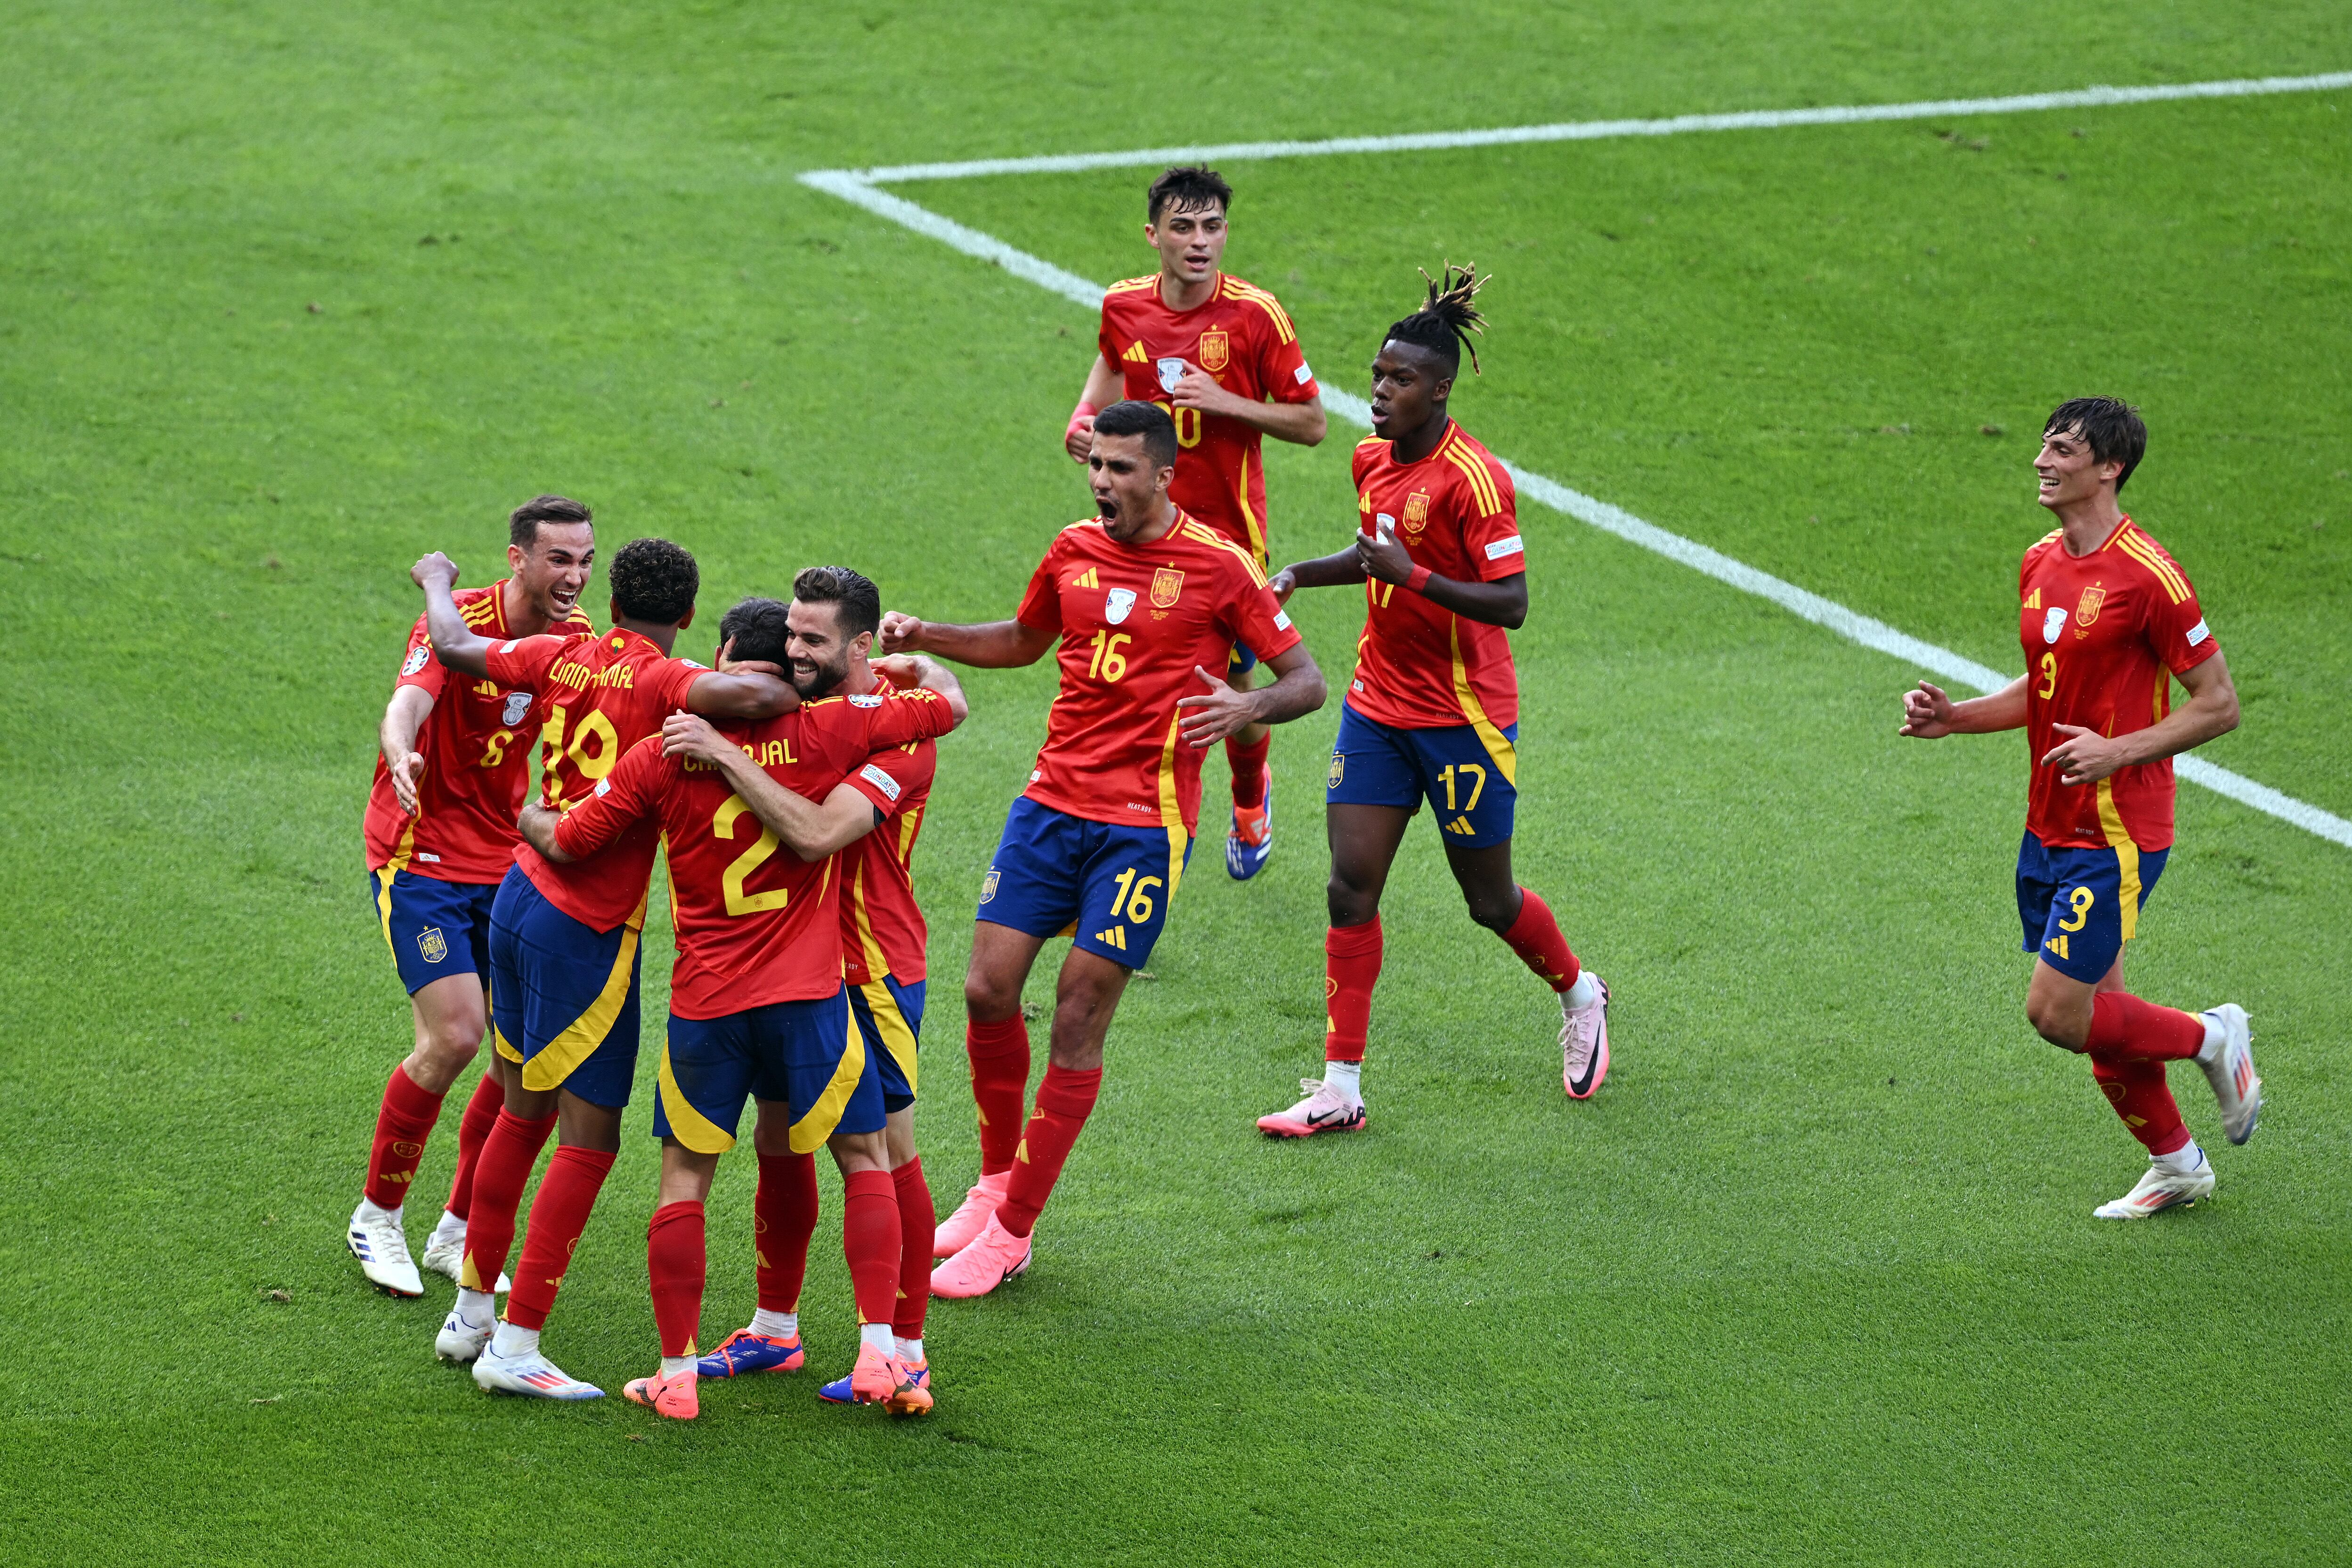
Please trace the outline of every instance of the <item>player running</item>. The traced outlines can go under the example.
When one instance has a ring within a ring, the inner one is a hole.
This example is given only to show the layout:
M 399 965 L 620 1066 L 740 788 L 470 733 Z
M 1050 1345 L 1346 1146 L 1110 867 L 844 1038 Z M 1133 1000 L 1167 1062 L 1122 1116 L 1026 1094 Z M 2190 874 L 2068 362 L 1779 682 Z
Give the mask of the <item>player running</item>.
M 435 1342 L 440 1358 L 474 1363 L 475 1381 L 486 1389 L 565 1399 L 596 1397 L 602 1391 L 567 1376 L 539 1354 L 539 1334 L 618 1147 L 621 1114 L 630 1097 L 639 1042 L 639 943 L 657 836 L 647 824 L 602 856 L 559 866 L 520 843 L 493 905 L 489 944 L 494 1049 L 509 1064 L 503 1107 L 478 1158 L 458 1298 Z M 671 655 L 677 635 L 692 622 L 699 573 L 691 553 L 664 539 L 635 539 L 611 561 L 611 631 L 495 641 L 474 634 L 454 604 L 457 569 L 445 554 L 427 554 L 411 572 L 425 592 L 435 657 L 448 668 L 535 694 L 541 699 L 541 806 L 556 812 L 584 797 L 628 750 L 678 708 L 739 720 L 768 719 L 798 704 L 794 690 L 776 675 L 738 668 L 720 672 Z M 523 1188 L 551 1132 L 559 1143 L 535 1200 L 515 1293 L 501 1325 L 488 1289 L 507 1265 Z
M 911 858 L 936 768 L 937 745 L 929 739 L 875 754 L 817 803 L 772 779 L 712 726 L 689 715 L 676 715 L 664 727 L 666 751 L 718 766 L 765 826 L 803 861 L 838 854 L 844 968 L 848 1001 L 867 1053 L 880 1072 L 887 1149 L 899 1214 L 901 1250 L 893 1335 L 912 1384 L 929 1391 L 929 1369 L 922 1340 L 936 1217 L 913 1133 L 918 1047 L 924 1007 L 927 928 L 911 887 Z M 753 1141 L 761 1169 L 754 1208 L 757 1306 L 751 1325 L 733 1333 L 698 1363 L 699 1378 L 797 1370 L 805 1363 L 797 1310 L 818 1203 L 814 1155 L 790 1151 L 788 1105 L 759 1099 Z M 870 581 L 842 567 L 817 567 L 799 574 L 791 608 L 793 681 L 803 696 L 866 695 L 886 688 L 869 655 L 881 614 L 879 592 Z M 954 677 L 930 658 L 916 657 L 884 661 L 893 686 L 919 684 L 960 700 Z M 820 1396 L 834 1403 L 855 1403 L 854 1379 L 845 1375 L 820 1388 Z
M 1957 703 L 1925 679 L 1905 696 L 1904 735 L 1920 739 L 2025 729 L 2032 764 L 2015 883 L 2025 951 L 2038 954 L 2024 1004 L 2030 1024 L 2050 1043 L 2090 1058 L 2094 1079 L 2150 1157 L 2150 1168 L 2129 1193 L 2092 1211 L 2100 1219 L 2140 1219 L 2210 1194 L 2216 1178 L 2205 1153 L 2186 1127 L 2167 1083 L 2167 1061 L 2193 1058 L 2207 1076 L 2232 1145 L 2252 1138 L 2263 1103 L 2245 1009 L 2227 1003 L 2196 1016 L 2148 1003 L 2125 990 L 2122 952 L 2163 869 L 2174 837 L 2174 756 L 2236 728 L 2241 712 L 2229 670 L 2184 571 L 2119 508 L 2119 493 L 2146 450 L 2147 429 L 2134 408 L 2113 398 L 2068 400 L 2050 416 L 2036 461 L 2039 501 L 2060 524 L 2025 552 L 2019 577 L 2020 633 L 2028 671 L 1997 693 Z M 2169 684 L 2177 677 L 2189 698 L 2172 710 Z
M 1087 462 L 1097 408 L 1120 396 L 1156 403 L 1175 421 L 1180 448 L 1170 498 L 1186 512 L 1249 550 L 1263 574 L 1268 563 L 1268 533 L 1261 445 L 1263 436 L 1311 447 L 1325 438 L 1326 415 L 1290 320 L 1273 294 L 1221 270 L 1233 192 L 1225 180 L 1204 166 L 1170 168 L 1148 188 L 1145 238 L 1160 253 L 1158 272 L 1118 282 L 1105 291 L 1098 331 L 1098 351 L 1066 432 L 1066 447 L 1075 461 Z M 1268 727 L 1253 722 L 1225 741 L 1234 805 L 1224 852 L 1229 876 L 1244 880 L 1261 869 L 1271 849 Z M 1248 691 L 1258 656 L 1238 643 L 1228 658 L 1227 679 L 1238 690 Z
M 1247 551 L 1188 515 L 1169 497 L 1179 451 L 1177 428 L 1166 410 L 1130 399 L 1101 410 L 1093 426 L 1088 468 L 1100 516 L 1064 528 L 1035 571 L 1013 620 L 974 626 L 934 625 L 895 612 L 883 617 L 885 649 L 929 652 L 981 668 L 1028 666 L 1059 641 L 1060 685 L 1027 791 L 1013 805 L 982 885 L 964 999 L 982 1152 L 980 1179 L 936 1236 L 935 1249 L 954 1255 L 931 1274 L 932 1292 L 949 1298 L 980 1296 L 1029 1266 L 1034 1225 L 1097 1097 L 1105 1037 L 1131 971 L 1147 963 L 1180 881 L 1198 816 L 1202 749 L 1250 723 L 1284 723 L 1321 706 L 1324 679 Z M 1030 1062 L 1021 990 L 1046 938 L 1069 931 L 1076 937 L 1059 975 L 1048 1065 L 1025 1128 L 1021 1117 Z M 1211 673 L 1235 642 L 1256 648 L 1278 679 L 1254 692 L 1234 689 Z
M 363 1193 L 348 1227 L 348 1243 L 369 1281 L 394 1296 L 420 1296 L 422 1282 L 403 1227 L 404 1200 L 449 1086 L 473 1059 L 487 1027 L 489 910 L 514 854 L 516 814 L 528 793 L 533 696 L 485 679 L 453 683 L 429 646 L 426 618 L 418 616 L 380 727 L 380 755 L 363 822 L 371 903 L 413 1005 L 415 1048 L 389 1077 L 377 1119 Z M 509 579 L 457 595 L 459 613 L 472 629 L 496 638 L 526 637 L 559 627 L 585 633 L 591 625 L 577 605 L 593 563 L 593 535 L 589 508 L 562 496 L 541 495 L 509 514 Z M 460 1270 L 477 1157 L 496 1121 L 503 1095 L 503 1078 L 494 1059 L 460 1118 L 457 1173 L 443 1215 L 427 1243 L 424 1265 L 456 1279 Z
M 666 1415 L 687 1420 L 698 1414 L 697 1344 L 706 1267 L 704 1205 L 719 1156 L 732 1145 L 746 1096 L 787 1102 L 789 1148 L 803 1154 L 829 1144 L 845 1176 L 845 1248 L 863 1328 L 853 1380 L 860 1397 L 911 1413 L 931 1401 L 898 1357 L 892 1331 L 901 1246 L 896 1194 L 887 1159 L 880 1077 L 851 1017 L 841 978 L 837 861 L 777 855 L 780 846 L 719 769 L 686 757 L 666 757 L 657 736 L 635 745 L 586 798 L 560 818 L 537 806 L 522 820 L 525 836 L 550 860 L 581 860 L 617 842 L 641 823 L 656 825 L 667 847 L 677 945 L 667 1037 L 658 1072 L 654 1129 L 664 1143 L 658 1205 L 648 1229 L 648 1267 L 662 1357 L 656 1374 L 627 1383 L 625 1395 Z M 730 731 L 769 775 L 812 798 L 822 798 L 878 752 L 947 732 L 960 718 L 959 705 L 927 689 L 821 700 L 772 720 Z M 787 606 L 772 600 L 749 600 L 729 611 L 721 632 L 745 658 L 787 658 Z
M 1483 327 L 1475 268 L 1449 268 L 1429 285 L 1423 309 L 1391 325 L 1372 368 L 1372 438 L 1359 445 L 1353 463 L 1361 521 L 1349 549 L 1284 568 L 1271 584 L 1280 599 L 1298 588 L 1365 583 L 1369 610 L 1328 776 L 1327 814 L 1332 864 L 1328 893 L 1326 1066 L 1323 1079 L 1300 1080 L 1305 1100 L 1257 1121 L 1266 1134 L 1292 1137 L 1362 1130 L 1368 1118 L 1360 1086 L 1372 994 L 1382 962 L 1380 896 L 1409 822 L 1425 798 L 1440 828 L 1448 863 L 1475 922 L 1495 932 L 1559 995 L 1564 1089 L 1572 1099 L 1591 1097 L 1609 1071 L 1608 987 L 1580 967 L 1542 898 L 1516 883 L 1510 858 L 1516 798 L 1517 688 L 1506 629 L 1523 625 L 1528 607 L 1524 550 L 1508 473 L 1446 413 L 1462 351 Z

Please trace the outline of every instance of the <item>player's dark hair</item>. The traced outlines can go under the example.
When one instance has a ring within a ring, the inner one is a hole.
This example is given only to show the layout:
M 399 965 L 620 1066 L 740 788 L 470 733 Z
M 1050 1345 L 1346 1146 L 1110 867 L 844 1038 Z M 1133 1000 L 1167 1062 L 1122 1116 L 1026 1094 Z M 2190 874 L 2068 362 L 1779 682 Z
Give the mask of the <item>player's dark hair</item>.
M 846 567 L 827 565 L 806 568 L 796 575 L 793 584 L 794 598 L 801 603 L 835 605 L 837 624 L 845 641 L 879 629 L 881 607 L 878 587 L 872 580 Z
M 542 493 L 510 512 L 510 543 L 527 549 L 535 545 L 540 522 L 573 523 L 593 523 L 593 515 L 586 504 L 558 495 Z
M 1214 171 L 1202 165 L 1187 165 L 1170 168 L 1151 184 L 1147 194 L 1148 219 L 1157 225 L 1164 210 L 1171 206 L 1179 210 L 1204 209 L 1213 205 L 1221 212 L 1229 211 L 1234 193 L 1228 183 Z
M 719 638 L 722 647 L 731 639 L 735 643 L 730 657 L 737 660 L 761 660 L 785 667 L 789 662 L 789 639 L 788 605 L 772 598 L 753 596 L 741 600 L 726 612 L 720 623 Z
M 1458 267 L 1447 262 L 1438 278 L 1433 279 L 1423 269 L 1427 294 L 1422 309 L 1391 324 L 1382 341 L 1412 344 L 1434 353 L 1454 369 L 1458 369 L 1462 351 L 1468 351 L 1475 375 L 1480 369 L 1472 335 L 1482 335 L 1486 318 L 1474 303 L 1475 294 L 1489 279 L 1477 275 L 1474 263 Z
M 2044 435 L 2071 431 L 2085 440 L 2096 462 L 2119 461 L 2123 466 L 2115 484 L 2118 495 L 2145 454 L 2147 432 L 2137 408 L 2120 400 L 2103 396 L 2072 398 L 2055 409 L 2045 423 Z
M 1093 428 L 1097 435 L 1144 437 L 1145 450 L 1155 468 L 1174 466 L 1180 447 L 1174 424 L 1169 413 L 1155 404 L 1136 400 L 1126 400 L 1107 406 L 1097 415 Z
M 698 589 L 698 570 L 693 555 L 674 542 L 659 538 L 640 538 L 625 544 L 612 561 L 608 574 L 614 616 L 658 626 L 674 626 L 692 612 Z

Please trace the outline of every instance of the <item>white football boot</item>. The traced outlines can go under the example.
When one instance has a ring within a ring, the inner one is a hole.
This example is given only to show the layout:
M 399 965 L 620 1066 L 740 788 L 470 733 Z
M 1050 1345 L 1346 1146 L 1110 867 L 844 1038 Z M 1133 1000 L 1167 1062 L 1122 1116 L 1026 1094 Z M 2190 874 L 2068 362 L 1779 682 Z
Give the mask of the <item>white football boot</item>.
M 365 1217 L 373 1206 L 363 1200 L 352 1217 L 346 1241 L 370 1283 L 392 1295 L 411 1298 L 422 1295 L 422 1280 L 410 1254 L 396 1212 L 374 1209 L 373 1218 Z
M 2189 1205 L 2214 1192 L 2215 1175 L 2210 1161 L 2201 1161 L 2197 1171 L 2185 1174 L 2173 1173 L 2153 1163 L 2127 1195 L 2095 1208 L 2094 1217 L 2124 1220 L 2144 1219 L 2170 1207 Z
M 2237 1004 L 2225 1004 L 2207 1011 L 2201 1016 L 2217 1023 L 2223 1030 L 2223 1039 L 2210 1063 L 2200 1051 L 2198 1060 L 2210 1085 L 2222 1116 L 2225 1134 L 2231 1144 L 2243 1145 L 2253 1135 L 2262 1106 L 2262 1079 L 2257 1076 L 2251 1053 L 2251 1032 L 2248 1014 Z
M 1346 1132 L 1364 1130 L 1369 1117 L 1361 1098 L 1351 1097 L 1327 1079 L 1299 1079 L 1299 1087 L 1306 1098 L 1287 1110 L 1259 1118 L 1256 1124 L 1261 1132 L 1274 1137 L 1302 1138 L 1326 1132 Z
M 421 1259 L 424 1268 L 445 1276 L 452 1281 L 462 1285 L 463 1267 L 467 1231 L 462 1226 L 453 1233 L 437 1232 L 429 1241 Z M 510 1286 L 510 1276 L 502 1270 L 495 1287 L 495 1293 L 506 1293 Z
M 460 1363 L 473 1363 L 483 1354 L 497 1327 L 496 1319 L 478 1324 L 466 1320 L 461 1310 L 453 1307 L 436 1338 L 435 1352 L 437 1359 Z
M 602 1389 L 569 1376 L 535 1350 L 514 1356 L 501 1356 L 487 1347 L 474 1363 L 472 1375 L 484 1391 L 566 1401 L 603 1398 Z

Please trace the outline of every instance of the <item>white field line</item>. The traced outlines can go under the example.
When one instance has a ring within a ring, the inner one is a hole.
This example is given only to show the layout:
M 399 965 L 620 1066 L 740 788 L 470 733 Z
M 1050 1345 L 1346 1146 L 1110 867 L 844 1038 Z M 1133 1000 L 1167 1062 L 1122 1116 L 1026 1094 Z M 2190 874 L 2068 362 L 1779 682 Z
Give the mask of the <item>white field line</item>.
M 1094 312 L 1099 310 L 1105 288 L 985 234 L 877 188 L 877 181 L 1147 165 L 1190 158 L 1311 155 L 1701 131 L 1861 121 L 2352 87 L 2352 72 L 2321 76 L 2132 89 L 2095 88 L 2079 92 L 1929 103 L 1535 127 L 1423 137 L 1368 138 L 902 166 L 862 172 L 813 171 L 799 176 L 807 184 L 1007 271 Z M 1966 689 L 1991 692 L 2013 679 L 1964 656 L 1918 638 L 1504 458 L 1520 495 L 1736 588 L 1770 601 L 1795 615 Z M 2339 845 L 2352 848 L 2352 822 L 2195 756 L 2175 758 L 2177 775 Z M 1370 407 L 1353 395 L 1327 385 L 1322 401 L 1330 415 L 1369 429 Z

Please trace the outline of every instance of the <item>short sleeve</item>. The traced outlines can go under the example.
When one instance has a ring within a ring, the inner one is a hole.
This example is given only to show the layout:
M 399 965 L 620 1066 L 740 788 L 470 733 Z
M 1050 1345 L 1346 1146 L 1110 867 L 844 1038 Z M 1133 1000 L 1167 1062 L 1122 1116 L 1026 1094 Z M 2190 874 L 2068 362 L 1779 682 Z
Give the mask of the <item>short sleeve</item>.
M 1271 661 L 1304 640 L 1281 605 L 1251 566 L 1236 562 L 1232 592 L 1222 621 L 1231 637 L 1263 660 Z
M 2147 634 L 2151 647 L 2162 663 L 2177 676 L 2204 662 L 2221 650 L 2202 614 L 2195 591 L 2179 567 L 2167 562 L 2169 581 L 2177 584 L 2180 595 L 2176 599 L 2165 582 L 2151 583 L 2149 592 L 2151 602 Z
M 1319 389 L 1287 317 L 1277 306 L 1265 313 L 1260 377 L 1268 398 L 1279 404 L 1297 405 L 1311 402 L 1319 397 Z
M 589 794 L 567 812 L 557 826 L 555 837 L 559 847 L 574 858 L 585 858 L 613 842 L 632 824 L 654 809 L 658 778 L 663 763 L 661 737 L 657 734 L 640 740 Z
M 1059 587 L 1055 579 L 1062 552 L 1059 538 L 1048 550 L 1034 574 L 1015 615 L 1015 619 L 1022 625 L 1034 630 L 1058 633 L 1064 628 L 1059 601 Z
M 1481 582 L 1492 582 L 1526 572 L 1523 540 L 1516 514 L 1516 494 L 1509 477 L 1496 465 L 1479 461 L 1477 476 L 1465 475 L 1460 490 L 1465 516 L 1463 532 L 1464 546 Z
M 1103 362 L 1118 373 L 1121 367 L 1120 351 L 1114 340 L 1109 300 L 1107 296 L 1098 319 L 1097 349 Z
M 879 751 L 943 735 L 955 727 L 954 710 L 944 698 L 928 689 L 917 688 L 898 692 L 850 699 L 852 705 L 866 708 L 870 715 L 866 739 L 869 751 Z
M 672 657 L 661 659 L 648 673 L 651 677 L 651 693 L 657 707 L 665 713 L 688 710 L 688 692 L 697 679 L 714 671 L 691 660 Z
M 904 744 L 876 752 L 845 781 L 867 797 L 884 819 L 897 814 L 909 798 L 919 795 L 930 783 L 936 770 L 936 747 L 916 744 L 910 749 Z
M 421 616 L 413 628 L 395 681 L 395 688 L 414 686 L 422 689 L 437 700 L 446 682 L 446 668 L 433 655 L 425 619 Z
M 541 689 L 560 655 L 570 646 L 581 640 L 577 636 L 547 634 L 519 639 L 508 639 L 492 645 L 485 659 L 488 677 L 499 685 L 533 690 Z

